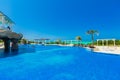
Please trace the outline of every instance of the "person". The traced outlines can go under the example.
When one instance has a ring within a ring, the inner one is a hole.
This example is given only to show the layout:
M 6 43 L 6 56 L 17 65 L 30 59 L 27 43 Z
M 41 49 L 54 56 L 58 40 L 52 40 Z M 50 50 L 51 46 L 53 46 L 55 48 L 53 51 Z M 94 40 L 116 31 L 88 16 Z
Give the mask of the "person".
M 11 31 L 10 26 L 7 27 L 9 31 L 10 29 Z

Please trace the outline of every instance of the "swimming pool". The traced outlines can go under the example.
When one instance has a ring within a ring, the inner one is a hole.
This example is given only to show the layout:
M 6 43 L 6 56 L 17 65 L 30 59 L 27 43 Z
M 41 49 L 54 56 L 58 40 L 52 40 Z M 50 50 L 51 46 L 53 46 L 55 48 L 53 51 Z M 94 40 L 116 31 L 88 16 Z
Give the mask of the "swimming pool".
M 0 58 L 0 80 L 119 80 L 120 78 L 120 56 L 116 55 L 100 54 L 89 51 L 83 48 L 75 47 L 69 47 L 51 46 L 38 46 L 40 45 L 32 46 L 33 47 L 26 45 L 28 46 L 20 46 L 20 52 L 18 53 L 24 53 L 18 55 L 2 58 Z

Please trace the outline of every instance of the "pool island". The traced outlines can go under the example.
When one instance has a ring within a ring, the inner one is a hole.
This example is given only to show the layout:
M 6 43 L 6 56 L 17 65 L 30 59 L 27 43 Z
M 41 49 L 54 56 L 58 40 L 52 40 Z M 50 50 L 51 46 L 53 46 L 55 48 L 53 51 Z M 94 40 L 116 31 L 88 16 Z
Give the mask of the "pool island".
M 22 34 L 18 34 L 18 33 L 12 31 L 11 28 L 13 24 L 14 26 L 14 23 L 8 16 L 1 12 L 0 13 L 0 39 L 3 40 L 4 44 L 4 50 L 5 54 L 7 52 L 13 51 L 13 52 L 18 50 L 18 40 L 19 40 L 24 36 Z M 11 48 L 10 46 L 10 41 L 12 44 Z

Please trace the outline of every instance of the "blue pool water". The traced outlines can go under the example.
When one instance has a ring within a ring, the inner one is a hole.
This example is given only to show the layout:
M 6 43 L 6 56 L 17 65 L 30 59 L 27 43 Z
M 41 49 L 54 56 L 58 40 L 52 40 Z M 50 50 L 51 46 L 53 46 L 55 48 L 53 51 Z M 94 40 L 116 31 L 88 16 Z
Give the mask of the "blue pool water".
M 112 55 L 95 53 L 87 50 L 83 48 L 77 47 L 69 47 L 51 46 L 33 46 L 28 45 L 24 46 L 20 46 L 20 50 L 18 54 L 14 56 L 10 56 L 2 58 L 0 58 L 0 80 L 120 80 L 120 56 L 118 55 Z

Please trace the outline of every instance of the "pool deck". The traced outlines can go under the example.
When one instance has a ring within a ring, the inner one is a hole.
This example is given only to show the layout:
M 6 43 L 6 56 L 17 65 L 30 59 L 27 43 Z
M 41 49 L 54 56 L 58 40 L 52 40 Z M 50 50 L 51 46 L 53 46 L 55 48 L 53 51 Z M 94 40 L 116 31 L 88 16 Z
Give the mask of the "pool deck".
M 94 46 L 97 48 L 94 48 L 94 52 L 97 52 L 110 54 L 116 54 L 120 55 L 120 46 Z

